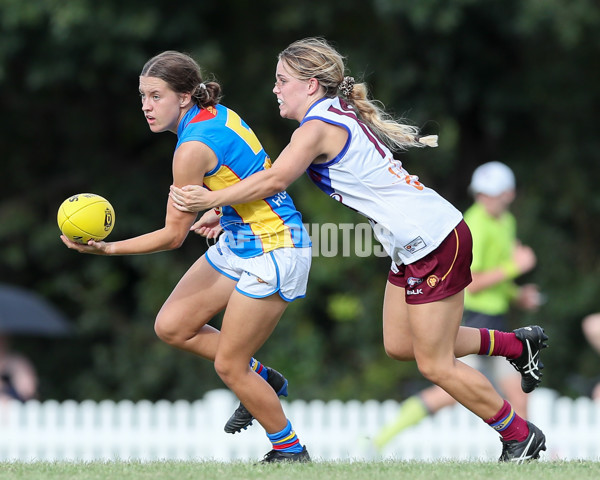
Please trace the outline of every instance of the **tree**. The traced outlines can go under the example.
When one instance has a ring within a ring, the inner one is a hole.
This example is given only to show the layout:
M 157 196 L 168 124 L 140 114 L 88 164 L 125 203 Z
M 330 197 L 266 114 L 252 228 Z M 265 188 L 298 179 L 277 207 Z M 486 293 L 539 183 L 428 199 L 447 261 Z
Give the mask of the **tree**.
M 503 160 L 516 171 L 521 194 L 516 209 L 523 241 L 537 250 L 540 267 L 533 274 L 549 298 L 547 305 L 537 314 L 517 319 L 519 323 L 541 323 L 550 334 L 545 385 L 570 393 L 577 393 L 565 378 L 569 372 L 599 373 L 585 363 L 590 353 L 580 348 L 579 320 L 597 308 L 597 251 L 599 201 L 594 193 L 600 167 L 594 156 L 599 144 L 595 132 L 600 88 L 595 80 L 595 60 L 600 40 L 600 8 L 590 0 L 562 1 L 470 0 L 402 2 L 392 0 L 348 1 L 339 6 L 323 2 L 180 2 L 175 10 L 169 2 L 114 1 L 0 0 L 0 104 L 3 114 L 3 168 L 6 175 L 0 207 L 0 273 L 6 281 L 39 291 L 69 314 L 79 329 L 76 338 L 49 343 L 34 339 L 20 342 L 41 368 L 42 393 L 45 398 L 194 398 L 221 385 L 209 364 L 161 345 L 152 332 L 153 317 L 181 274 L 207 248 L 203 238 L 190 237 L 179 251 L 142 257 L 94 258 L 72 254 L 59 241 L 55 219 L 57 206 L 73 193 L 89 191 L 108 197 L 117 211 L 112 240 L 139 234 L 161 225 L 168 187 L 174 136 L 152 136 L 143 122 L 135 92 L 142 63 L 162 49 L 189 51 L 224 87 L 224 103 L 238 112 L 254 129 L 274 159 L 296 126 L 278 117 L 271 88 L 277 53 L 294 39 L 323 34 L 346 55 L 352 75 L 366 83 L 389 110 L 440 136 L 440 148 L 407 152 L 400 157 L 409 170 L 464 210 L 470 202 L 466 190 L 472 170 L 488 160 Z M 291 378 L 295 395 L 310 398 L 383 398 L 406 395 L 422 382 L 413 364 L 401 365 L 386 358 L 381 343 L 381 301 L 388 261 L 382 257 L 315 257 L 307 298 L 291 306 L 271 340 L 258 355 Z M 303 179 L 289 189 L 307 224 L 353 224 L 364 220 L 329 200 Z

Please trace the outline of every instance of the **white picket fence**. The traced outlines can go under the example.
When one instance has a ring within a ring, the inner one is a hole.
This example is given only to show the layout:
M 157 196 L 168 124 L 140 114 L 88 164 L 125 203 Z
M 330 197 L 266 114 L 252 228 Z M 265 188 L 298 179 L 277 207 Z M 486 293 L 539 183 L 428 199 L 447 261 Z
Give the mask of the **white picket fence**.
M 191 402 L 108 401 L 58 402 L 54 401 L 0 404 L 0 461 L 174 460 L 257 460 L 271 448 L 261 426 L 256 424 L 240 434 L 232 435 L 224 433 L 223 424 L 237 405 L 236 397 L 227 390 L 210 391 L 202 400 Z M 396 416 L 399 406 L 397 401 L 295 401 L 283 401 L 285 413 L 290 418 L 302 443 L 306 445 L 314 460 L 370 460 L 378 458 L 405 460 L 496 460 L 502 450 L 498 435 L 480 420 L 461 406 L 448 408 L 405 431 L 394 439 L 383 452 L 375 453 L 369 439 L 385 424 Z M 542 456 L 543 460 L 574 459 L 600 460 L 600 405 L 586 398 L 572 399 L 561 397 L 551 390 L 539 389 L 530 394 L 530 419 L 543 430 L 547 438 L 548 450 Z

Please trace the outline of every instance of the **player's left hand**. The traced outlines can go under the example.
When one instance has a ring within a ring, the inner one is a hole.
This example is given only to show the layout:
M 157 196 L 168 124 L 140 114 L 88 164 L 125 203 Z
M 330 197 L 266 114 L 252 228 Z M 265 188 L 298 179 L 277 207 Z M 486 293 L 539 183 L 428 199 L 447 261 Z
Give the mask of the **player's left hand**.
M 215 239 L 219 236 L 222 231 L 219 220 L 220 218 L 213 208 L 204 213 L 204 215 L 190 227 L 190 231 L 192 231 L 200 235 L 204 236 L 208 239 Z
M 99 255 L 108 255 L 107 246 L 108 246 L 107 242 L 102 241 L 98 242 L 91 240 L 86 244 L 82 244 L 78 243 L 72 241 L 64 235 L 61 235 L 60 237 L 64 244 L 70 249 L 76 250 L 80 253 L 94 254 Z
M 170 196 L 173 201 L 173 206 L 181 211 L 188 212 L 197 212 L 204 211 L 215 206 L 211 204 L 211 192 L 200 185 L 187 185 L 181 188 L 171 185 L 170 190 Z

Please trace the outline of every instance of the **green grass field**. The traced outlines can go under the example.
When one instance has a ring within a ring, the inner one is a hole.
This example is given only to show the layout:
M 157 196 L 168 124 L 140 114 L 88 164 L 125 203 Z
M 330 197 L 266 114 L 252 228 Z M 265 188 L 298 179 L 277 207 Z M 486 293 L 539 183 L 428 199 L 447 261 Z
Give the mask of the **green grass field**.
M 559 462 L 553 461 L 534 462 L 522 465 L 504 464 L 493 462 L 402 462 L 398 461 L 368 462 L 314 462 L 307 464 L 279 464 L 261 465 L 250 462 L 192 462 L 188 461 L 142 462 L 96 462 L 0 462 L 0 479 L 47 480 L 145 480 L 149 479 L 166 480 L 210 480 L 214 479 L 239 480 L 381 480 L 397 479 L 418 480 L 432 479 L 447 480 L 483 479 L 504 480 L 595 480 L 600 478 L 600 462 L 580 461 Z

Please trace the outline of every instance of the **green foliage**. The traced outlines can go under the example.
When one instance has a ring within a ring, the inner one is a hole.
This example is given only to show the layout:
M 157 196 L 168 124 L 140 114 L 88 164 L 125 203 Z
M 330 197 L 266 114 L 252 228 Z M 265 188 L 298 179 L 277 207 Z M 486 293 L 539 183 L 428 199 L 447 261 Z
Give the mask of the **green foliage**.
M 155 338 L 152 327 L 156 313 L 183 272 L 206 250 L 203 240 L 190 237 L 179 251 L 142 257 L 92 258 L 68 251 L 57 238 L 56 209 L 67 196 L 87 190 L 108 197 L 116 210 L 114 241 L 161 227 L 171 174 L 172 135 L 152 136 L 144 123 L 137 95 L 138 74 L 146 59 L 162 50 L 177 49 L 191 53 L 224 86 L 224 103 L 239 112 L 253 128 L 274 159 L 286 143 L 295 125 L 279 118 L 271 89 L 277 53 L 293 40 L 310 35 L 325 35 L 348 57 L 349 72 L 366 82 L 388 110 L 440 135 L 440 148 L 407 152 L 401 158 L 409 170 L 464 210 L 471 201 L 466 192 L 471 172 L 479 164 L 493 159 L 509 163 L 518 176 L 519 198 L 515 208 L 522 240 L 537 251 L 539 267 L 524 280 L 541 284 L 549 302 L 536 314 L 515 317 L 515 323 L 540 322 L 550 334 L 551 348 L 547 351 L 545 384 L 570 394 L 581 394 L 568 379 L 572 371 L 591 376 L 600 372 L 588 364 L 593 355 L 583 342 L 579 322 L 584 315 L 600 308 L 597 292 L 600 198 L 596 193 L 600 164 L 596 158 L 600 145 L 596 131 L 600 90 L 596 69 L 600 32 L 600 10 L 596 1 L 468 0 L 403 2 L 392 0 L 349 0 L 341 4 L 295 0 L 288 2 L 180 2 L 176 9 L 167 1 L 0 0 L 0 97 L 4 179 L 0 207 L 0 275 L 4 281 L 36 290 L 61 308 L 76 325 L 76 336 L 68 339 L 15 339 L 40 368 L 43 398 L 192 399 L 221 384 L 210 364 L 169 348 Z M 307 297 L 291 305 L 271 339 L 258 354 L 260 359 L 287 373 L 295 398 L 401 398 L 423 384 L 413 364 L 401 365 L 386 358 L 381 341 L 381 305 L 389 260 L 376 257 L 315 257 Z M 323 196 L 304 177 L 289 189 L 307 224 L 360 223 L 366 220 Z

